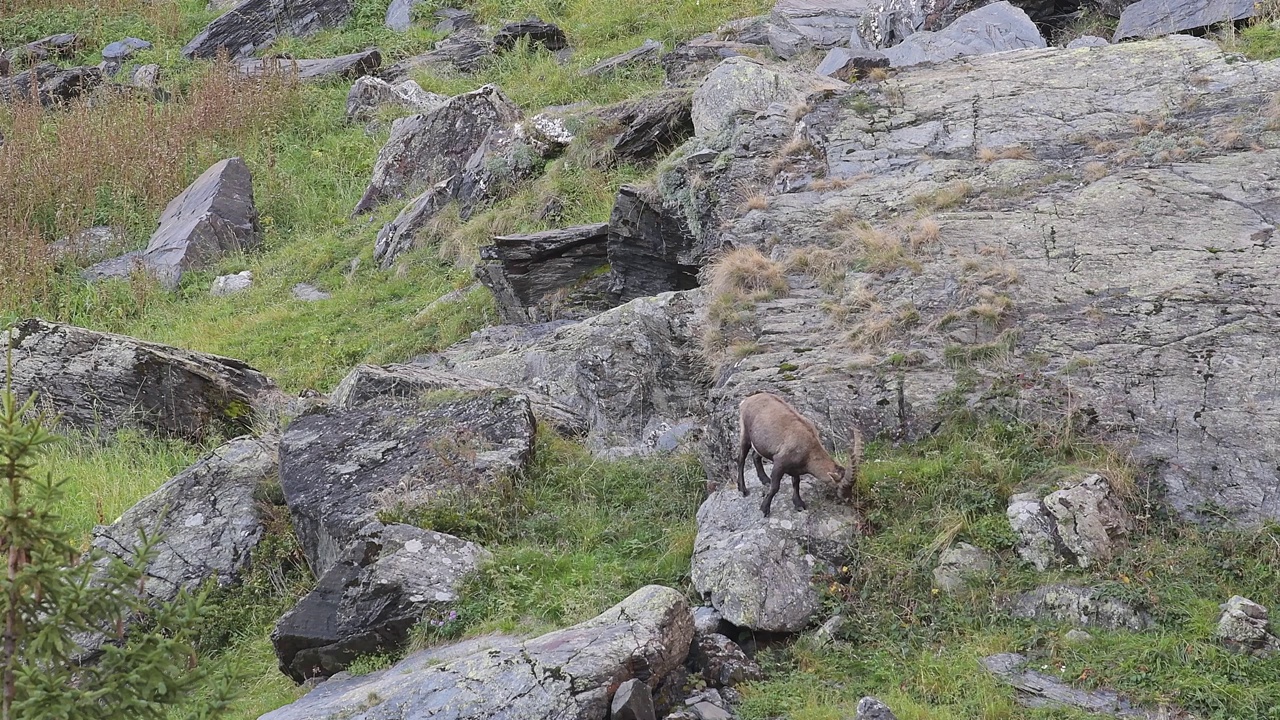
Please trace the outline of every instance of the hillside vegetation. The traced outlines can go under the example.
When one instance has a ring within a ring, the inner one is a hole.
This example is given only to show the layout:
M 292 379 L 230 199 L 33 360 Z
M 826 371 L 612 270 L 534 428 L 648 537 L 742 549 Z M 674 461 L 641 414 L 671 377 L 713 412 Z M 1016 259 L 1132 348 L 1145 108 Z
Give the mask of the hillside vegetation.
M 71 30 L 86 40 L 74 64 L 96 64 L 106 43 L 131 35 L 154 43 L 130 62 L 160 64 L 168 103 L 137 95 L 104 95 L 60 109 L 0 103 L 0 327 L 33 316 L 241 359 L 276 380 L 286 392 L 328 391 L 357 364 L 401 362 L 448 347 L 499 320 L 490 292 L 473 285 L 478 249 L 496 235 L 608 220 L 619 186 L 652 179 L 656 168 L 624 164 L 605 168 L 581 161 L 581 146 L 550 162 L 540 177 L 465 220 L 446 213 L 433 221 L 422 244 L 384 271 L 373 260 L 374 238 L 399 206 L 352 218 L 393 118 L 411 111 L 382 111 L 372 130 L 344 119 L 349 80 L 304 84 L 283 73 L 245 80 L 225 63 L 187 61 L 179 49 L 215 16 L 204 0 L 0 0 L 0 49 Z M 916 443 L 870 443 L 859 484 L 872 534 L 855 551 L 856 561 L 824 579 L 826 609 L 846 619 L 833 638 L 748 636 L 767 678 L 740 687 L 744 719 L 830 720 L 851 717 L 860 697 L 875 694 L 904 719 L 1090 718 L 1077 710 L 1023 708 L 1012 689 L 979 670 L 978 658 L 1003 651 L 1028 654 L 1047 672 L 1083 688 L 1113 688 L 1149 706 L 1174 705 L 1207 720 L 1280 718 L 1280 657 L 1253 658 L 1226 651 L 1213 636 L 1219 604 L 1238 594 L 1274 608 L 1280 601 L 1280 525 L 1239 531 L 1187 525 L 1164 510 L 1147 477 L 1119 450 L 1068 428 L 958 413 L 932 437 Z M 605 460 L 541 427 L 533 467 L 484 494 L 393 519 L 480 542 L 495 555 L 467 584 L 456 617 L 427 618 L 415 631 L 415 648 L 497 630 L 531 634 L 587 620 L 647 583 L 664 584 L 694 596 L 688 574 L 705 474 L 696 456 Z M 671 46 L 736 19 L 768 12 L 767 0 L 471 0 L 465 5 L 491 25 L 535 15 L 563 27 L 575 52 L 566 63 L 545 50 L 505 54 L 472 76 L 415 74 L 423 89 L 451 96 L 491 82 L 530 114 L 552 104 L 610 103 L 662 88 L 662 69 L 652 67 L 601 77 L 581 77 L 580 69 L 653 38 Z M 123 230 L 122 251 L 143 247 L 166 203 L 212 163 L 241 156 L 251 169 L 266 247 L 184 275 L 179 290 L 169 293 L 145 275 L 90 285 L 81 281 L 76 260 L 54 260 L 49 244 L 88 226 L 109 225 Z M 268 636 L 277 618 L 314 585 L 276 486 L 260 499 L 273 531 L 243 585 L 215 593 L 219 613 L 200 638 L 201 660 L 237 677 L 243 691 L 230 718 L 256 718 L 304 693 L 278 670 Z M 1035 574 L 1019 565 L 1005 513 L 1011 494 L 1091 471 L 1106 472 L 1139 522 L 1128 553 L 1094 568 Z M 126 433 L 110 437 L 74 434 L 45 454 L 45 469 L 71 480 L 61 516 L 86 538 L 224 438 L 196 445 Z M 1091 628 L 1089 642 L 1071 642 L 1066 623 L 1011 619 L 1004 610 L 1011 595 L 1065 578 L 1087 584 L 1153 615 L 1158 628 L 1141 633 Z M 324 58 L 378 46 L 386 64 L 429 49 L 439 39 L 425 22 L 402 34 L 383 27 L 388 0 L 357 0 L 355 18 L 339 30 L 279 41 L 270 52 Z M 962 593 L 939 593 L 930 582 L 939 551 L 960 540 L 991 552 L 1000 562 Z M 1280 57 L 1277 30 L 1263 21 L 1221 41 L 1258 59 Z M 208 294 L 213 277 L 251 269 L 254 287 L 228 298 Z M 333 299 L 309 304 L 290 295 L 298 282 L 323 287 Z M 370 656 L 353 668 L 358 674 L 388 666 L 394 657 Z M 751 304 L 737 296 L 712 312 L 747 313 Z M 554 197 L 564 210 L 552 221 L 538 212 Z M 469 288 L 458 302 L 432 306 L 442 295 Z

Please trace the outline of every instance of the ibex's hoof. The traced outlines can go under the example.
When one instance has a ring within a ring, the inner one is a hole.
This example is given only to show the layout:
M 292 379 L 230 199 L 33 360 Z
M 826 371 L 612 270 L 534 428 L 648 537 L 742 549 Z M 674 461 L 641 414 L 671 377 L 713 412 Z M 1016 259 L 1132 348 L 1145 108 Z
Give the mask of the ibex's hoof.
M 761 506 L 761 510 L 764 517 L 769 517 L 771 508 L 768 506 Z
M 745 488 L 741 488 L 740 491 L 743 497 L 749 497 L 750 493 L 748 489 Z
M 794 501 L 793 505 L 796 511 L 801 511 L 807 509 L 807 504 L 802 501 Z

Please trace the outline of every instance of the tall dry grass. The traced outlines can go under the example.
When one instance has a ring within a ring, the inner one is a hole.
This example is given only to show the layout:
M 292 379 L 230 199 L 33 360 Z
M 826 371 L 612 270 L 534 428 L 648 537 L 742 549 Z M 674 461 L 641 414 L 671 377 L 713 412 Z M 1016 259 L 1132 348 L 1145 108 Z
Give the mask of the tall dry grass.
M 149 223 L 167 203 L 209 165 L 243 143 L 268 130 L 297 102 L 297 83 L 292 77 L 272 74 L 247 79 L 225 63 L 219 63 L 193 81 L 188 92 L 175 102 L 159 103 L 146 96 L 100 94 L 64 108 L 49 110 L 32 103 L 16 104 L 0 115 L 6 141 L 0 147 L 0 298 L 0 311 L 14 312 L 42 301 L 51 288 L 53 260 L 47 246 L 58 238 L 97 224 L 127 225 L 141 216 Z

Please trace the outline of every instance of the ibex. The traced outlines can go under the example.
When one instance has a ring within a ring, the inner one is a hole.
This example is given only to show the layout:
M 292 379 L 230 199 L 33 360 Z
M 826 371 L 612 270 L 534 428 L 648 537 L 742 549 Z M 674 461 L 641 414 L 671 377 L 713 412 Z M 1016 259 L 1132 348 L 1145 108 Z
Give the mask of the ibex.
M 816 426 L 780 397 L 765 391 L 747 396 L 740 404 L 740 435 L 737 460 L 738 486 L 744 497 L 749 495 L 744 478 L 746 458 L 750 450 L 756 451 L 753 460 L 759 479 L 770 487 L 760 506 L 764 516 L 769 517 L 773 498 L 778 493 L 783 475 L 792 476 L 794 508 L 798 511 L 807 508 L 799 493 L 800 475 L 807 474 L 836 484 L 839 496 L 843 498 L 851 497 L 853 484 L 862 453 L 862 435 L 855 426 L 851 432 L 850 466 L 846 469 L 835 462 L 823 445 Z M 773 461 L 772 476 L 765 475 L 762 458 Z

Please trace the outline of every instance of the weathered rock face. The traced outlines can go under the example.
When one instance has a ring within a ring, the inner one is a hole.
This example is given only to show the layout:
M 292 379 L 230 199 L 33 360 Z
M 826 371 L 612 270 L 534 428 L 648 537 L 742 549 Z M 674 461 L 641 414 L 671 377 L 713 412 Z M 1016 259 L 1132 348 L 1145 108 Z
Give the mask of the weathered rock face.
M 461 180 L 455 175 L 431 187 L 408 203 L 395 218 L 381 229 L 375 241 L 374 259 L 382 269 L 390 268 L 399 256 L 414 248 L 419 234 L 433 217 L 456 199 Z
M 508 24 L 501 28 L 495 35 L 493 39 L 493 45 L 496 51 L 500 53 L 512 50 L 520 40 L 526 38 L 531 48 L 542 47 L 552 52 L 566 48 L 568 44 L 564 32 L 556 25 L 534 18 L 529 20 Z
M 1215 631 L 1216 636 L 1230 649 L 1237 652 L 1265 656 L 1280 652 L 1280 639 L 1268 631 L 1268 609 L 1242 596 L 1234 596 L 1220 607 L 1223 611 Z
M 787 59 L 810 49 L 826 50 L 835 47 L 848 44 L 851 36 L 855 33 L 862 17 L 869 9 L 868 0 L 782 0 L 775 5 L 770 17 L 768 36 L 771 47 L 778 56 Z
M 282 671 L 299 683 L 313 677 L 326 677 L 346 668 L 358 656 L 396 650 L 407 640 L 409 632 L 429 609 L 445 621 L 461 583 L 489 554 L 476 544 L 443 534 L 400 524 L 366 526 L 338 564 L 328 570 L 318 582 L 316 588 L 278 621 L 271 637 Z
M 723 60 L 732 57 L 759 57 L 765 54 L 759 46 L 742 42 L 720 39 L 712 34 L 706 34 L 677 45 L 669 52 L 660 57 L 660 61 L 669 86 L 680 86 L 698 83 Z
M 1106 39 L 1094 36 L 1083 36 L 1072 40 L 1067 44 L 1066 48 L 1070 50 L 1081 48 L 1096 47 L 1105 46 L 1110 44 Z
M 378 78 L 366 75 L 357 79 L 348 94 L 346 105 L 346 116 L 349 121 L 364 121 L 370 119 L 377 109 L 384 106 L 395 106 L 413 109 L 424 113 L 429 112 L 441 106 L 448 101 L 448 97 L 425 91 L 414 80 L 405 80 L 394 85 Z
M 856 510 L 835 501 L 832 489 L 804 475 L 800 492 L 807 500 L 808 510 L 795 511 L 789 503 L 775 502 L 770 518 L 762 517 L 759 505 L 760 483 L 748 476 L 749 497 L 743 497 L 732 481 L 710 495 L 697 513 L 698 532 L 694 547 L 691 575 L 693 584 L 731 624 L 767 632 L 796 632 L 809 627 L 820 607 L 819 591 L 814 584 L 814 573 L 829 572 L 848 558 L 860 524 Z
M 1054 518 L 1045 508 L 1039 496 L 1033 493 L 1022 493 L 1010 498 L 1007 514 L 1012 529 L 1019 539 L 1015 550 L 1021 558 L 1040 571 L 1045 571 L 1052 565 L 1064 559 L 1070 564 L 1075 564 L 1075 556 L 1061 541 Z
M 531 234 L 500 236 L 494 238 L 494 245 L 482 247 L 482 258 L 488 262 L 477 269 L 477 276 L 494 294 L 502 321 L 511 323 L 534 322 L 552 319 L 554 295 L 571 289 L 588 275 L 598 271 L 608 263 L 606 245 L 608 234 L 608 223 L 600 223 Z
M 643 681 L 633 678 L 620 684 L 611 703 L 609 717 L 613 720 L 657 720 L 651 689 Z
M 230 158 L 212 166 L 169 203 L 161 216 L 158 227 L 145 250 L 101 263 L 86 270 L 83 276 L 92 280 L 127 276 L 137 266 L 143 267 L 169 289 L 176 288 L 185 270 L 204 268 L 227 254 L 254 249 L 262 243 L 262 231 L 254 201 L 251 174 L 241 158 Z
M 1050 494 L 1043 500 L 1044 508 L 1057 520 L 1058 534 L 1066 548 L 1073 553 L 1079 566 L 1084 568 L 1105 563 L 1121 551 L 1132 527 L 1132 520 L 1122 502 L 1105 479 L 1098 475 L 1091 475 L 1067 487 Z
M 73 100 L 85 94 L 103 82 L 104 74 L 101 68 L 87 66 L 61 69 L 51 63 L 41 63 L 29 69 L 6 78 L 0 76 L 0 101 L 7 102 L 37 100 L 46 107 Z
M 77 33 L 57 33 L 11 49 L 2 54 L 16 66 L 42 62 L 54 58 L 68 58 L 73 56 L 83 48 L 83 40 Z
M 913 34 L 902 42 L 883 51 L 893 67 L 902 67 L 926 63 L 938 63 L 961 57 L 1024 49 L 1045 48 L 1046 44 L 1035 25 L 1023 10 L 1003 1 L 988 5 L 962 16 L 945 29 L 935 32 L 924 31 Z
M 603 144 L 607 146 L 613 157 L 623 161 L 638 162 L 647 161 L 659 157 L 687 140 L 694 133 L 691 115 L 692 94 L 686 89 L 672 89 L 602 108 L 589 114 L 600 126 L 618 128 Z
M 1013 599 L 1012 610 L 1013 617 L 1063 622 L 1084 627 L 1098 627 L 1112 630 L 1125 629 L 1136 631 L 1146 629 L 1154 623 L 1146 612 L 1138 610 L 1118 599 L 1105 597 L 1103 593 L 1093 588 L 1068 585 L 1050 585 L 1022 594 Z
M 330 58 L 312 59 L 241 59 L 234 62 L 239 71 L 247 75 L 261 74 L 265 72 L 296 73 L 299 80 L 306 81 L 320 81 L 335 77 L 355 78 L 374 72 L 381 66 L 382 60 L 379 50 L 375 48 L 360 52 Z
M 941 553 L 938 566 L 933 570 L 934 585 L 945 592 L 952 593 L 959 592 L 967 587 L 971 579 L 978 578 L 994 569 L 994 563 L 989 553 L 972 545 L 961 542 Z
M 1266 438 L 1280 431 L 1280 421 L 1255 379 L 1277 373 L 1270 346 L 1277 335 L 1275 282 L 1258 268 L 1280 263 L 1274 243 L 1279 137 L 1264 114 L 1280 84 L 1280 66 L 1229 61 L 1211 41 L 1176 36 L 1077 51 L 1048 49 L 956 60 L 953 65 L 919 67 L 835 99 L 818 101 L 798 123 L 767 111 L 752 122 L 736 121 L 717 138 L 697 138 L 680 149 L 674 164 L 705 189 L 673 197 L 701 221 L 694 228 L 705 247 L 729 242 L 768 248 L 782 262 L 819 247 L 858 263 L 862 247 L 848 228 L 858 218 L 910 245 L 914 214 L 937 225 L 936 238 L 910 251 L 904 263 L 836 276 L 834 287 L 793 282 L 790 297 L 756 305 L 758 353 L 724 366 L 711 393 L 707 468 L 714 483 L 728 476 L 738 400 L 755 389 L 787 392 L 829 437 L 856 420 L 868 431 L 916 438 L 940 420 L 940 400 L 1050 421 L 1072 407 L 1081 428 L 1132 443 L 1138 461 L 1150 464 L 1175 510 L 1194 516 L 1207 503 L 1247 524 L 1280 516 L 1279 458 Z M 766 158 L 779 153 L 777 139 L 799 135 L 817 148 L 805 172 L 771 174 Z M 832 342 L 901 312 L 920 321 L 879 338 Z M 735 212 L 734 183 L 769 189 L 767 208 Z M 976 159 L 981 149 L 1012 149 L 1017 157 L 984 164 Z M 859 287 L 876 295 L 873 313 L 851 304 Z M 1262 149 L 1246 150 L 1226 132 L 1236 125 Z M 1106 76 L 1111 89 L 1099 93 L 1082 78 Z M 822 310 L 849 298 L 847 319 Z M 1037 116 L 1033 108 L 1057 107 L 1060 117 Z M 1139 225 L 1102 222 L 1117 217 L 1145 219 Z M 799 366 L 785 378 L 778 370 L 783 362 Z M 1163 130 L 1137 120 L 1162 117 Z
M 108 434 L 124 428 L 139 428 L 153 434 L 197 441 L 216 433 L 236 434 L 248 430 L 256 413 L 282 398 L 272 381 L 240 361 L 36 319 L 20 321 L 5 335 L 0 333 L 0 347 L 13 348 L 13 387 L 19 398 L 38 392 L 42 406 L 73 427 Z
M 182 52 L 185 57 L 207 59 L 215 57 L 220 49 L 225 49 L 231 59 L 246 57 L 267 46 L 280 36 L 306 36 L 325 29 L 336 27 L 350 18 L 353 10 L 353 0 L 243 0 L 211 23 L 184 47 Z
M 595 720 L 607 717 L 614 688 L 634 677 L 653 687 L 684 662 L 693 633 L 688 605 L 676 590 L 648 585 L 594 619 L 525 642 L 501 636 L 488 636 L 415 654 L 386 670 L 364 676 L 327 682 L 299 701 L 263 716 L 261 720 L 336 720 L 340 718 L 373 717 L 390 713 L 402 717 L 430 717 L 442 720 L 479 720 L 496 717 Z
M 865 75 L 870 69 L 889 67 L 889 58 L 884 53 L 874 50 L 852 50 L 845 48 L 833 48 L 815 70 L 816 74 L 834 78 L 841 81 L 849 82 Z
M 430 113 L 400 119 L 393 123 L 391 136 L 378 155 L 371 181 L 355 212 L 366 212 L 389 200 L 407 198 L 461 173 L 472 156 L 479 152 L 493 131 L 511 126 L 521 118 L 521 111 L 494 86 L 487 85 L 477 90 L 456 96 Z
M 259 485 L 274 480 L 277 469 L 276 438 L 241 437 L 223 444 L 130 508 L 114 524 L 93 529 L 92 546 L 110 556 L 131 562 L 138 547 L 140 530 L 160 537 L 156 557 L 147 567 L 146 593 L 161 603 L 173 600 L 182 589 L 194 591 L 207 579 L 215 579 L 220 587 L 230 585 L 249 564 L 251 554 L 264 533 L 254 496 Z
M 898 720 L 889 707 L 879 700 L 873 697 L 865 697 L 860 699 L 856 709 L 855 720 Z
M 281 482 L 300 542 L 312 568 L 319 577 L 342 559 L 361 528 L 376 519 L 377 511 L 398 509 L 413 510 L 444 494 L 475 491 L 521 469 L 532 455 L 535 420 L 527 397 L 501 391 L 467 393 L 444 391 L 409 399 L 375 398 L 350 408 L 322 408 L 299 417 L 289 427 L 281 441 Z
M 762 677 L 762 671 L 758 664 L 746 656 L 741 647 L 725 636 L 717 633 L 700 633 L 695 636 L 690 652 L 693 665 L 698 668 L 706 682 L 712 687 L 731 687 L 742 683 L 758 680 Z
M 1224 22 L 1243 20 L 1254 16 L 1256 3 L 1252 0 L 1195 0 L 1191 2 L 1179 2 L 1172 0 L 1139 0 L 1124 8 L 1112 40 L 1116 42 L 1131 38 L 1150 38 L 1204 28 Z
M 456 374 L 486 380 L 507 387 L 527 388 L 552 400 L 586 421 L 589 445 L 599 452 L 621 447 L 644 452 L 651 451 L 678 428 L 687 427 L 704 413 L 705 379 L 697 353 L 693 322 L 700 293 L 665 293 L 658 296 L 638 299 L 576 324 L 554 323 L 516 328 L 502 327 L 481 331 L 443 353 L 420 361 Z
M 607 248 L 613 279 L 612 291 L 624 301 L 674 290 L 687 290 L 698 287 L 697 279 L 705 252 L 693 236 L 679 210 L 668 206 L 659 195 L 637 186 L 623 186 L 619 192 L 610 218 Z
M 809 74 L 799 74 L 747 58 L 730 58 L 721 63 L 700 85 L 693 95 L 692 117 L 696 136 L 705 137 L 722 131 L 737 114 L 759 112 L 775 102 L 790 106 L 804 102 L 810 95 L 822 93 L 829 94 L 848 87 L 843 83 Z
M 396 32 L 403 32 L 408 30 L 413 26 L 412 15 L 414 6 L 420 4 L 423 0 L 392 0 L 388 7 L 385 18 L 385 26 Z

